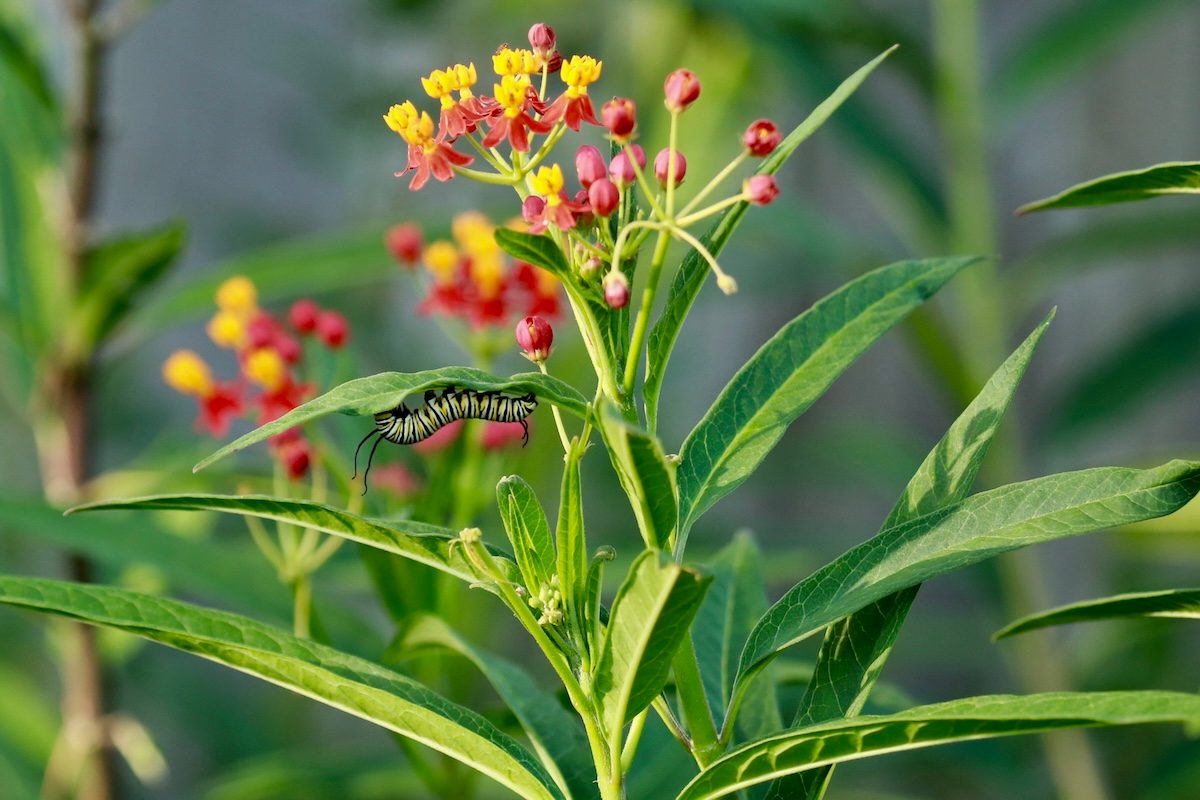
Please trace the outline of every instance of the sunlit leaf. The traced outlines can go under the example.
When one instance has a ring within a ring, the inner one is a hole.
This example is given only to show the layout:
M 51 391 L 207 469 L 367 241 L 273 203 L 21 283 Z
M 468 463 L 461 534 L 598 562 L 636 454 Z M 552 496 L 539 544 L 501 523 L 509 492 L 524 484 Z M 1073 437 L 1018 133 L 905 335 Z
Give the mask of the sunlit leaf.
M 1060 625 L 1135 617 L 1154 617 L 1200 619 L 1200 589 L 1173 589 L 1169 590 L 1124 594 L 1078 602 L 1026 616 L 997 631 L 993 638 L 1000 639 L 1038 629 Z
M 1050 209 L 1102 205 L 1129 202 L 1170 195 L 1200 195 L 1200 162 L 1169 162 L 1142 169 L 1112 174 L 1073 186 L 1054 196 L 1025 205 L 1017 210 L 1021 214 Z
M 548 584 L 556 569 L 555 545 L 546 515 L 531 486 L 519 476 L 511 475 L 501 479 L 496 488 L 499 510 L 523 578 L 523 585 L 534 593 L 540 587 Z

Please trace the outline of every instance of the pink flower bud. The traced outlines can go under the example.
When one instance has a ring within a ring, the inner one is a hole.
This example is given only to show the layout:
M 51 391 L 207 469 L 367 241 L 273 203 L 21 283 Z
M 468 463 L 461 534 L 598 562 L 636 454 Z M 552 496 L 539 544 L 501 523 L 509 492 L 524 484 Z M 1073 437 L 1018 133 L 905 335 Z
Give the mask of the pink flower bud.
M 550 55 L 555 48 L 556 36 L 553 28 L 543 23 L 536 23 L 528 30 L 528 40 L 533 51 L 544 58 Z
M 745 180 L 743 184 L 743 195 L 747 201 L 754 205 L 765 206 L 774 200 L 779 194 L 778 187 L 773 176 L 769 175 L 753 175 Z
M 414 267 L 419 260 L 423 246 L 421 228 L 412 222 L 391 227 L 385 235 L 385 243 L 394 258 L 401 264 L 407 267 Z
M 613 158 L 609 167 L 609 176 L 614 183 L 621 187 L 631 185 L 636 179 L 636 172 L 625 151 L 621 151 Z M 630 149 L 632 150 L 639 167 L 644 169 L 646 162 L 644 150 L 638 145 L 632 145 Z
M 591 207 L 596 216 L 607 217 L 617 209 L 620 201 L 620 191 L 616 185 L 607 178 L 600 178 L 589 186 L 587 195 Z
M 345 317 L 336 311 L 324 311 L 318 317 L 316 327 L 316 334 L 325 345 L 332 349 L 338 349 L 343 346 L 349 337 L 349 328 Z
M 296 364 L 300 359 L 302 355 L 302 349 L 298 341 L 294 337 L 281 333 L 275 337 L 273 344 L 274 348 L 285 362 L 289 364 Z
M 673 112 L 681 112 L 691 105 L 699 96 L 701 92 L 701 85 L 695 74 L 686 69 L 677 69 L 668 75 L 664 83 L 665 103 L 667 109 Z
M 549 56 L 547 59 L 547 69 L 548 73 L 553 74 L 558 73 L 562 67 L 563 58 L 559 50 L 555 49 Z
M 531 225 L 537 224 L 542 221 L 546 203 L 544 199 L 536 195 L 530 195 L 523 201 L 521 215 L 523 220 L 527 223 Z
M 605 177 L 607 173 L 607 168 L 603 157 L 598 148 L 592 145 L 583 145 L 578 148 L 575 159 L 575 163 L 580 183 L 585 189 L 591 186 L 593 182 L 600 178 Z
M 618 309 L 627 305 L 629 301 L 629 288 L 628 279 L 622 271 L 614 269 L 605 276 L 603 284 L 605 301 L 608 306 L 614 309 Z
M 742 142 L 750 156 L 765 157 L 775 150 L 783 137 L 773 122 L 766 119 L 759 119 L 749 125 L 742 137 Z
M 656 177 L 663 188 L 668 184 L 669 176 L 671 151 L 663 148 L 657 155 L 654 162 L 654 168 Z M 674 156 L 675 165 L 674 180 L 676 186 L 682 183 L 686 174 L 687 166 L 686 160 L 681 152 L 675 151 Z
M 619 141 L 625 141 L 632 137 L 636 124 L 636 106 L 632 100 L 625 98 L 614 98 L 604 104 L 601 110 L 601 120 L 604 127 L 608 129 L 613 138 Z
M 537 316 L 528 316 L 517 323 L 515 334 L 517 342 L 524 352 L 527 358 L 536 363 L 544 362 L 549 356 L 553 339 L 553 329 L 547 321 Z
M 320 310 L 319 306 L 310 299 L 300 299 L 293 304 L 289 312 L 289 321 L 293 328 L 301 334 L 309 334 L 315 331 Z
M 254 349 L 269 347 L 273 345 L 276 333 L 276 326 L 273 319 L 267 313 L 259 312 L 249 322 L 246 328 L 248 345 Z
M 597 275 L 603 265 L 603 263 L 599 257 L 593 255 L 588 257 L 580 262 L 579 271 L 580 275 L 585 281 L 589 281 Z

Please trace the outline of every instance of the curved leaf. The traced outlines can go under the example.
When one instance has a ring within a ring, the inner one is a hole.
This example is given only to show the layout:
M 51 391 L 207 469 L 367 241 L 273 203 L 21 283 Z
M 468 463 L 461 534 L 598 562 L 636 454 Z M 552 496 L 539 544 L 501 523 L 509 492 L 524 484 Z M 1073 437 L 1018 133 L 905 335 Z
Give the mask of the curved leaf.
M 600 430 L 613 467 L 629 499 L 646 548 L 667 550 L 675 530 L 678 516 L 678 500 L 674 467 L 667 462 L 659 440 L 639 427 L 623 419 L 610 403 L 604 403 L 600 413 Z
M 165 494 L 145 497 L 94 502 L 73 508 L 68 513 L 116 509 L 206 511 L 229 513 L 286 523 L 340 537 L 427 565 L 470 583 L 475 583 L 478 579 L 461 549 L 449 547 L 457 534 L 449 529 L 415 521 L 371 519 L 315 502 L 256 495 Z M 516 567 L 504 553 L 497 553 L 497 561 L 512 580 L 520 579 Z
M 976 494 L 960 502 L 887 529 L 818 570 L 789 590 L 758 622 L 741 656 L 736 694 L 776 654 L 847 615 L 893 593 L 945 573 L 1024 546 L 1170 514 L 1200 492 L 1200 462 L 1173 461 L 1153 469 L 1098 468 L 1043 477 Z
M 980 696 L 915 708 L 892 715 L 859 717 L 786 731 L 745 745 L 709 765 L 678 795 L 677 800 L 711 800 L 796 772 L 882 754 L 962 741 L 1069 728 L 1159 723 L 1182 723 L 1193 736 L 1200 731 L 1200 696 L 1175 692 L 1130 691 L 1085 693 L 1051 693 L 1026 696 Z
M 706 260 L 694 249 L 688 252 L 673 279 L 662 313 L 650 331 L 647 349 L 647 361 L 643 392 L 649 429 L 657 430 L 658 403 L 667 364 L 685 319 L 708 276 L 709 268 Z M 820 128 L 828 119 L 857 89 L 882 61 L 895 50 L 893 46 L 862 67 L 845 80 L 796 127 L 789 134 L 757 170 L 757 174 L 775 174 L 796 148 Z M 750 204 L 741 201 L 727 210 L 700 240 L 714 257 L 719 254 L 738 225 Z
M 572 278 L 570 267 L 567 263 L 560 248 L 547 236 L 532 234 L 501 227 L 496 229 L 494 237 L 498 245 L 507 253 L 514 258 L 547 270 L 564 282 Z
M 500 480 L 496 488 L 499 511 L 520 568 L 524 586 L 535 596 L 543 585 L 548 584 L 556 569 L 556 550 L 547 517 L 531 486 L 519 476 L 509 475 Z
M 369 721 L 438 750 L 495 780 L 520 796 L 550 800 L 563 797 L 557 786 L 532 754 L 477 713 L 449 701 L 421 684 L 373 663 L 291 635 L 250 619 L 162 598 L 105 587 L 29 578 L 0 577 L 0 603 L 69 617 L 92 624 L 118 629 L 197 655 L 260 678 Z
M 1022 206 L 1016 213 L 1022 214 L 1049 209 L 1114 204 L 1142 200 L 1165 195 L 1184 194 L 1200 194 L 1200 162 L 1169 162 L 1142 169 L 1112 174 L 1073 186 L 1054 196 Z
M 677 474 L 680 500 L 679 549 L 694 519 L 743 482 L 767 455 L 794 419 L 804 412 L 863 351 L 964 268 L 981 260 L 976 258 L 943 258 L 897 262 L 862 276 L 824 298 L 782 328 L 737 373 L 684 442 Z
M 1089 600 L 1063 606 L 1026 616 L 997 631 L 992 638 L 996 640 L 1038 629 L 1060 625 L 1132 617 L 1155 617 L 1200 619 L 1200 589 L 1174 589 L 1168 590 L 1124 594 Z
M 540 687 L 528 673 L 517 664 L 472 645 L 440 618 L 421 613 L 410 619 L 389 650 L 393 656 L 405 657 L 411 649 L 425 647 L 443 647 L 462 655 L 477 667 L 521 724 L 546 767 L 569 797 L 579 800 L 598 797 L 597 779 L 588 744 L 578 719 L 566 709 L 554 694 Z
M 534 393 L 540 398 L 581 416 L 586 415 L 587 401 L 577 390 L 559 379 L 537 373 L 521 373 L 506 379 L 497 377 L 477 369 L 462 367 L 448 367 L 414 373 L 382 373 L 344 383 L 228 444 L 196 465 L 193 471 L 198 471 L 226 456 L 291 428 L 333 413 L 367 416 L 394 408 L 411 396 L 420 399 L 423 391 L 450 386 L 486 391 L 498 391 L 514 394 Z

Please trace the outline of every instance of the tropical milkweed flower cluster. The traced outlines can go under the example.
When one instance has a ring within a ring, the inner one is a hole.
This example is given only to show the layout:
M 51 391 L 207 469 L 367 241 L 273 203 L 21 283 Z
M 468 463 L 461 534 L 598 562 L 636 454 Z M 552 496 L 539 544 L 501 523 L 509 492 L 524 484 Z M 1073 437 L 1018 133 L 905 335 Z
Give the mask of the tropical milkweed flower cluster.
M 407 145 L 407 163 L 397 176 L 413 173 L 408 188 L 419 191 L 432 177 L 441 182 L 461 177 L 513 188 L 521 201 L 520 213 L 529 233 L 547 236 L 561 251 L 568 268 L 560 276 L 580 324 L 597 323 L 585 340 L 595 341 L 605 309 L 619 309 L 631 303 L 630 272 L 645 241 L 654 236 L 653 256 L 633 329 L 628 364 L 611 366 L 623 375 L 619 386 L 607 380 L 605 390 L 620 401 L 629 397 L 668 243 L 676 239 L 697 252 L 712 270 L 719 288 L 728 295 L 738 290 L 736 281 L 721 268 L 712 252 L 688 228 L 736 205 L 767 205 L 778 195 L 778 185 L 766 168 L 745 177 L 733 191 L 711 199 L 747 160 L 769 156 L 783 139 L 774 123 L 763 118 L 750 124 L 741 135 L 739 149 L 731 161 L 685 200 L 681 186 L 689 176 L 687 158 L 677 145 L 681 118 L 703 93 L 700 78 L 688 69 L 676 69 L 664 79 L 663 103 L 670 120 L 668 142 L 652 156 L 638 143 L 638 108 L 632 99 L 617 96 L 596 106 L 593 90 L 603 74 L 603 61 L 585 54 L 562 56 L 553 29 L 541 22 L 529 29 L 529 49 L 502 47 L 491 57 L 491 94 L 482 93 L 476 64 L 458 64 L 433 71 L 420 81 L 428 96 L 439 103 L 436 119 L 410 99 L 390 107 L 383 120 Z M 463 273 L 459 248 L 435 243 L 422 252 L 435 281 L 425 309 L 465 315 L 476 324 L 499 320 L 492 307 L 464 302 L 456 284 Z M 593 144 L 578 144 L 565 164 L 554 156 L 567 131 L 580 132 L 585 125 L 601 129 L 610 144 L 607 154 Z M 388 240 L 394 252 L 412 260 L 411 230 L 399 228 Z
M 312 300 L 302 299 L 291 306 L 286 322 L 258 305 L 257 288 L 246 276 L 235 276 L 222 283 L 215 295 L 217 310 L 206 326 L 209 337 L 217 346 L 234 352 L 239 372 L 235 379 L 222 382 L 215 380 L 208 364 L 192 350 L 180 350 L 171 354 L 163 365 L 163 380 L 178 392 L 196 397 L 199 405 L 198 426 L 219 437 L 225 435 L 232 420 L 254 412 L 258 426 L 275 419 L 294 408 L 314 394 L 314 385 L 301 379 L 305 354 L 299 338 L 310 336 L 332 351 L 341 348 L 349 338 L 349 325 L 337 311 L 323 310 Z M 299 429 L 292 428 L 271 439 L 272 452 L 292 479 L 306 475 L 312 459 L 311 446 Z
M 540 315 L 554 318 L 561 314 L 560 286 L 557 279 L 547 271 L 509 257 L 497 244 L 494 237 L 496 225 L 483 214 L 473 211 L 460 214 L 453 219 L 451 239 L 439 239 L 423 245 L 420 228 L 412 223 L 397 225 L 388 232 L 386 239 L 388 247 L 399 262 L 410 269 L 422 263 L 429 278 L 427 291 L 419 306 L 422 314 L 437 314 L 466 321 L 473 329 L 507 326 L 515 316 Z

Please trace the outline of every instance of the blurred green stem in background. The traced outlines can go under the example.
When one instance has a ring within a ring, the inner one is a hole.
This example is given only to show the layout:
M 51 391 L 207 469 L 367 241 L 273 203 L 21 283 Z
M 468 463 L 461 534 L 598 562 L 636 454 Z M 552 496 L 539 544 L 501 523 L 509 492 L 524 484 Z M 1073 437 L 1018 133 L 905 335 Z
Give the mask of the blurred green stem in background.
M 944 145 L 946 171 L 944 177 L 949 222 L 946 243 L 951 254 L 980 253 L 995 255 L 999 250 L 994 201 L 988 166 L 986 117 L 983 93 L 980 10 L 978 0 L 933 0 L 931 8 L 936 81 L 935 102 Z M 1008 318 L 1003 288 L 998 279 L 998 262 L 994 260 L 965 272 L 957 282 L 963 355 L 973 393 L 1007 352 Z M 1085 732 L 1073 730 L 1045 734 L 1042 738 L 1050 772 L 1059 796 L 1067 800 L 1103 800 L 1109 796 L 1096 757 Z M 995 561 L 1006 617 L 1016 617 L 1050 605 L 1040 562 L 1031 550 L 1023 550 L 1003 555 Z M 1071 682 L 1062 658 L 1054 652 L 1048 635 L 1032 636 L 1014 651 L 1015 669 L 1024 688 L 1031 691 L 1059 691 L 1068 689 Z M 1024 477 L 1019 444 L 1012 435 L 1000 435 L 993 448 L 990 483 L 998 485 Z M 1009 431 L 1021 427 L 1010 423 Z

